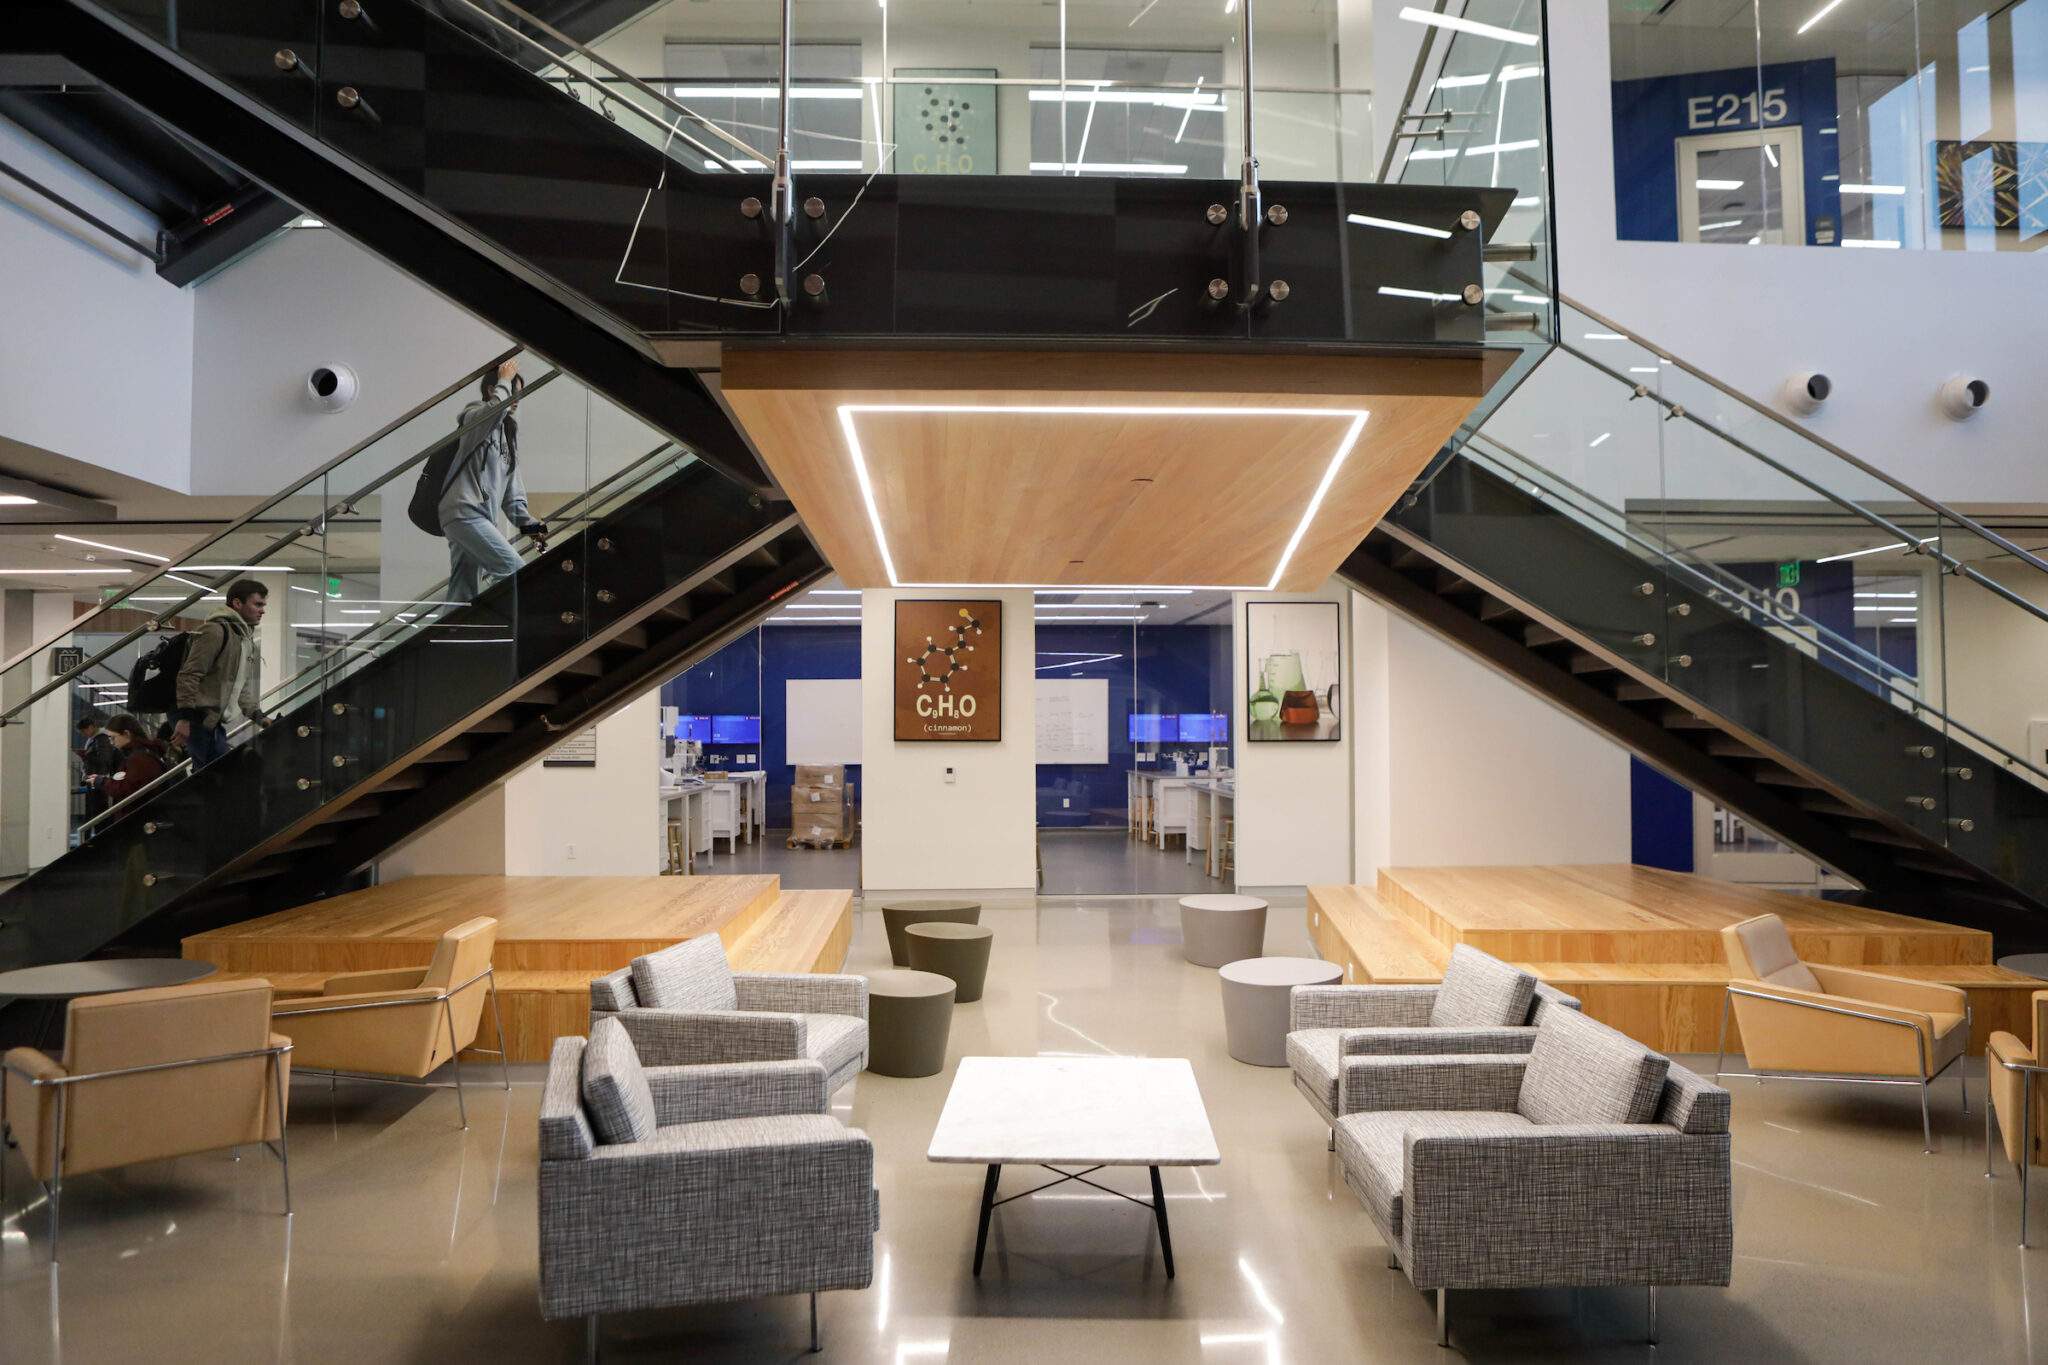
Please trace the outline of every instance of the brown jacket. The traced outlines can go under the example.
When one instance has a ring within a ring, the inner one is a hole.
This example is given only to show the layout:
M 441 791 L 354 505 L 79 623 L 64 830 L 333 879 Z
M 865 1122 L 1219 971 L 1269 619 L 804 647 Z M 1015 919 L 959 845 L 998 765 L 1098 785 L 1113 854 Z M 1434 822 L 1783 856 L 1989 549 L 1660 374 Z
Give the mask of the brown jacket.
M 176 682 L 177 715 L 202 728 L 218 725 L 239 669 L 243 675 L 239 704 L 242 715 L 254 719 L 260 715 L 261 673 L 259 646 L 252 627 L 229 607 L 216 611 L 190 639 Z M 241 669 L 244 650 L 249 654 L 247 668 Z

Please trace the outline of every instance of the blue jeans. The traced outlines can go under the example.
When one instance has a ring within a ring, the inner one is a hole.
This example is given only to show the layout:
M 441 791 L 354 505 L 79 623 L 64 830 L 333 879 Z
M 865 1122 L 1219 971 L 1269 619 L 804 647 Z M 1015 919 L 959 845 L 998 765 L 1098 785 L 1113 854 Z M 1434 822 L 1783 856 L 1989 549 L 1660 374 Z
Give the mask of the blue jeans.
M 451 568 L 447 595 L 449 600 L 464 603 L 472 601 L 490 582 L 517 573 L 522 564 L 520 557 L 499 530 L 494 518 L 468 515 L 452 517 L 443 523 L 443 531 L 449 543 Z
M 225 725 L 203 726 L 195 724 L 190 726 L 188 738 L 185 746 L 195 772 L 226 754 L 230 750 Z

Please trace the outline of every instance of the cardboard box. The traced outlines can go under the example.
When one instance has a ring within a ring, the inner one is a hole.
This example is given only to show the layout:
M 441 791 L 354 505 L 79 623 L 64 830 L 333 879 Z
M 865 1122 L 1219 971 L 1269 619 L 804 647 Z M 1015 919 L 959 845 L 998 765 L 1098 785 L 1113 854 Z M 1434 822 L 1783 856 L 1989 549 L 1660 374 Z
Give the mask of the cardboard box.
M 795 787 L 843 787 L 845 779 L 843 765 L 801 765 L 796 765 L 794 781 Z

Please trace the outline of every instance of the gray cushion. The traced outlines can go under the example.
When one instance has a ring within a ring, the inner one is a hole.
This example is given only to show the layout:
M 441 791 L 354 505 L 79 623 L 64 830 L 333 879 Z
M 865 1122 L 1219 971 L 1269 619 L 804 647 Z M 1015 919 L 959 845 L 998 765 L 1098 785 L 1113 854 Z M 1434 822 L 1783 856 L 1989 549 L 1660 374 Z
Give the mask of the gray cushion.
M 628 1033 L 616 1019 L 603 1019 L 593 1028 L 583 1056 L 581 1089 L 583 1104 L 598 1143 L 607 1145 L 645 1141 L 653 1137 L 657 1128 L 656 1112 L 650 1088 Z
M 1337 1126 L 1337 1148 L 1344 1170 L 1370 1210 L 1394 1238 L 1401 1238 L 1404 1200 L 1404 1140 L 1410 1131 L 1431 1134 L 1485 1134 L 1526 1129 L 1531 1122 L 1518 1114 L 1487 1111 L 1410 1111 L 1354 1114 L 1341 1119 Z
M 615 1012 L 638 1007 L 638 1002 L 632 981 L 631 967 L 627 967 L 594 979 L 590 983 L 591 1007 L 594 1011 Z
M 1599 1022 L 1567 1009 L 1545 1010 L 1523 1081 L 1516 1110 L 1535 1124 L 1643 1124 L 1653 1121 L 1670 1067 L 1670 1060 Z
M 708 1012 L 737 1010 L 737 992 L 722 942 L 714 932 L 632 960 L 632 981 L 639 1005 L 648 1008 Z
M 1338 1106 L 1341 1057 L 1341 1043 L 1345 1030 L 1333 1028 L 1297 1029 L 1286 1035 L 1285 1055 L 1297 1083 L 1319 1098 L 1324 1110 L 1334 1114 Z
M 868 1033 L 865 1021 L 854 1016 L 835 1014 L 807 1014 L 803 1016 L 805 1026 L 805 1056 L 820 1063 L 829 1077 L 837 1073 L 845 1066 L 860 1060 L 867 1047 Z
M 1527 1021 L 1536 981 L 1533 976 L 1480 951 L 1461 944 L 1453 949 L 1431 1012 L 1429 1026 L 1481 1028 L 1520 1025 Z

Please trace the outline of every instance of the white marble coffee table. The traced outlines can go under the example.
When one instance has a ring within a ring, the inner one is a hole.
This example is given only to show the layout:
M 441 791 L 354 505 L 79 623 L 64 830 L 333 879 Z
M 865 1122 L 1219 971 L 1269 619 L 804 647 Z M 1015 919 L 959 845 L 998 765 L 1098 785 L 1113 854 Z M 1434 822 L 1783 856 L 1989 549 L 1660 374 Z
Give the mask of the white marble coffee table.
M 981 1272 L 993 1208 L 1071 1179 L 1153 1210 L 1167 1276 L 1175 1272 L 1159 1167 L 1217 1165 L 1221 1159 L 1190 1064 L 1186 1059 L 1112 1058 L 963 1057 L 928 1150 L 930 1161 L 987 1165 L 974 1261 L 974 1274 Z M 1111 1165 L 1150 1167 L 1151 1204 L 1084 1178 Z M 995 1196 L 1003 1164 L 1042 1165 L 1060 1178 L 998 1201 Z

